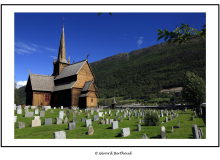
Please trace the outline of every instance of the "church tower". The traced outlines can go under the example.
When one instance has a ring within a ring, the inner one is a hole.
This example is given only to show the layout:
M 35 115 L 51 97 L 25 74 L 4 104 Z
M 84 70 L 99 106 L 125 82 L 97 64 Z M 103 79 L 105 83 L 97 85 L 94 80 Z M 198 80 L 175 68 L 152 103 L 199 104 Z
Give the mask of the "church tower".
M 60 42 L 58 54 L 57 61 L 55 61 L 55 57 L 53 62 L 54 68 L 52 76 L 56 76 L 60 74 L 64 67 L 68 66 L 69 64 L 70 66 L 70 62 L 69 59 L 67 63 L 66 56 L 65 44 L 64 29 L 64 19 L 63 22 L 63 28 L 62 30 Z

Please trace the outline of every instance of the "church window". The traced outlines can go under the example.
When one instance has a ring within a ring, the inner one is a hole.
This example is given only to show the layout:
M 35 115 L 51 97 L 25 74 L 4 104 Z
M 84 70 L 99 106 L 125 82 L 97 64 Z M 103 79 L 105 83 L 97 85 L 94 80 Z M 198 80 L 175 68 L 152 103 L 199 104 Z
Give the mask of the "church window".
M 49 95 L 45 95 L 45 101 L 49 101 Z
M 91 103 L 93 103 L 93 99 L 91 99 Z

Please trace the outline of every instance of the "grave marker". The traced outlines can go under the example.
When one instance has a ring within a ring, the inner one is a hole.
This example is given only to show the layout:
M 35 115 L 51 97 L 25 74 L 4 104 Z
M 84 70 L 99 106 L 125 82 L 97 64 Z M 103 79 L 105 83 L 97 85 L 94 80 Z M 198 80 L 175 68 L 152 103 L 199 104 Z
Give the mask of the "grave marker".
M 146 134 L 144 134 L 141 139 L 148 139 L 148 138 Z
M 34 120 L 36 120 L 40 119 L 40 116 L 34 116 Z
M 91 119 L 89 119 L 85 121 L 86 127 L 89 127 L 87 126 L 92 125 L 92 123 Z
M 64 113 L 64 111 L 59 111 L 59 118 L 63 119 Z
M 26 112 L 25 115 L 25 117 L 33 117 L 34 116 L 34 112 Z
M 24 128 L 25 128 L 25 122 L 18 122 L 18 127 L 19 129 Z
M 126 128 L 121 128 L 121 137 L 126 137 L 130 135 L 130 128 L 128 127 Z
M 35 119 L 37 120 L 32 120 L 31 125 L 31 127 L 34 127 L 41 126 L 41 120 L 39 119 Z
M 163 125 L 161 128 L 161 139 L 166 139 L 166 135 L 165 128 Z
M 66 139 L 66 132 L 64 131 L 56 131 L 58 132 L 54 132 L 54 139 Z
M 86 118 L 82 118 L 81 121 L 82 122 L 84 122 L 85 124 Z
M 17 116 L 14 116 L 14 122 L 17 122 Z
M 40 117 L 45 117 L 45 111 L 40 111 Z
M 64 122 L 65 124 L 69 122 L 68 118 L 67 116 L 64 120 Z
M 118 121 L 113 121 L 111 125 L 112 125 L 112 129 L 117 129 L 118 127 Z
M 199 139 L 198 131 L 197 126 L 198 125 L 194 124 L 192 126 L 193 138 L 195 139 Z
M 141 131 L 141 125 L 139 123 L 137 126 L 137 131 Z
M 45 118 L 44 121 L 44 125 L 52 125 L 52 118 Z
M 76 127 L 76 123 L 74 122 L 72 123 L 68 123 L 68 129 L 71 130 L 75 129 Z
M 22 114 L 22 109 L 21 108 L 17 108 L 17 114 Z
M 94 132 L 94 130 L 91 124 L 88 126 L 88 135 L 92 135 Z
M 98 115 L 94 115 L 93 117 L 93 121 L 99 121 L 99 116 Z

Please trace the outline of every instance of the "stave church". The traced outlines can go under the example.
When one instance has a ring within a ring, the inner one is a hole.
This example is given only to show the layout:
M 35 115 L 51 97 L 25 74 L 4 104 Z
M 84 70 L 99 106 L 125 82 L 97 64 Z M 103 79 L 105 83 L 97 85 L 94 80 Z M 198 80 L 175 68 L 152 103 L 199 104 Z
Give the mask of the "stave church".
M 27 84 L 25 89 L 26 95 L 26 105 L 39 106 L 47 106 L 58 107 L 62 106 L 67 107 L 92 108 L 97 108 L 97 97 L 98 99 L 97 91 L 97 87 L 95 86 L 94 79 L 95 77 L 88 61 L 88 55 L 86 60 L 75 63 L 70 64 L 70 59 L 66 60 L 65 40 L 64 35 L 64 25 L 63 25 L 60 42 L 57 60 L 56 61 L 54 57 L 53 66 L 53 72 L 51 76 L 35 74 L 29 73 Z

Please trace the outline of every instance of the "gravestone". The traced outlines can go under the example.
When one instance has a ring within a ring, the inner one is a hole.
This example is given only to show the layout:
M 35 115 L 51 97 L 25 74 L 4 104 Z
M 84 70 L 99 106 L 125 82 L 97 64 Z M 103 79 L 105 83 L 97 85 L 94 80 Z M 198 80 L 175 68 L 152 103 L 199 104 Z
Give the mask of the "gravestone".
M 63 106 L 61 106 L 61 109 L 63 109 Z
M 36 106 L 31 106 L 31 109 L 36 109 Z
M 41 126 L 41 120 L 39 119 L 35 119 L 37 120 L 32 120 L 31 125 L 31 127 L 34 127 Z
M 82 122 L 84 122 L 85 124 L 86 118 L 82 118 L 81 121 Z
M 90 114 L 88 112 L 87 117 L 88 118 L 90 118 Z
M 46 112 L 48 110 L 48 106 L 44 106 Z
M 39 114 L 38 109 L 34 109 L 34 114 Z
M 178 128 L 180 128 L 180 121 L 178 119 Z
M 139 123 L 137 126 L 137 131 L 141 131 L 141 125 Z
M 17 114 L 22 114 L 22 109 L 21 108 L 17 108 Z
M 121 137 L 126 137 L 130 135 L 130 128 L 128 127 L 126 128 L 121 128 Z
M 71 130 L 75 129 L 76 127 L 76 123 L 74 122 L 72 123 L 68 123 L 68 129 Z
M 117 113 L 116 111 L 115 116 L 118 116 L 118 112 Z
M 14 110 L 18 109 L 17 108 L 15 103 L 14 106 Z
M 52 125 L 52 118 L 45 118 L 44 121 L 44 125 Z
M 77 117 L 73 117 L 73 123 L 77 123 Z
M 45 117 L 45 111 L 40 111 L 40 117 Z
M 168 116 L 168 112 L 166 112 L 166 116 Z
M 68 118 L 67 116 L 64 120 L 64 122 L 65 124 L 69 122 Z
M 91 124 L 88 126 L 88 135 L 92 135 L 94 132 L 94 130 Z
M 62 124 L 62 119 L 60 118 L 56 118 L 56 124 Z
M 194 116 L 193 117 L 192 115 L 191 120 L 194 121 Z
M 146 134 L 144 134 L 141 139 L 148 139 L 148 138 Z
M 101 124 L 105 124 L 105 120 L 101 120 Z
M 129 115 L 128 120 L 131 120 L 130 116 Z
M 24 128 L 25 128 L 25 122 L 18 122 L 18 127 L 19 129 Z
M 54 113 L 54 111 L 52 110 L 48 113 Z
M 53 108 L 56 109 L 56 107 Z
M 163 117 L 163 113 L 161 113 L 161 117 Z
M 94 110 L 91 110 L 91 114 L 95 113 L 94 112 Z
M 30 111 L 29 110 L 29 109 L 24 109 L 25 113 Z
M 138 123 L 141 123 L 141 119 L 140 118 Z
M 111 125 L 112 125 L 112 129 L 117 129 L 118 127 L 118 121 L 113 121 Z
M 92 123 L 91 119 L 89 119 L 85 121 L 86 127 L 89 127 L 87 126 L 92 125 Z
M 54 132 L 54 139 L 66 139 L 66 132 L 64 131 L 56 131 L 58 132 Z
M 19 106 L 16 107 L 19 109 L 21 109 L 22 108 L 20 104 Z
M 109 124 L 112 124 L 113 120 L 114 119 L 110 119 Z
M 63 119 L 64 113 L 64 111 L 59 111 L 59 118 Z
M 168 122 L 168 117 L 165 117 L 165 122 Z
M 14 122 L 17 122 L 17 116 L 14 116 Z
M 120 122 L 124 121 L 123 120 L 122 116 L 120 119 Z
M 93 117 L 93 121 L 99 121 L 99 116 L 98 115 L 94 115 Z
M 194 124 L 192 126 L 193 138 L 195 139 L 199 139 L 198 131 L 197 126 L 198 125 Z
M 174 130 L 172 125 L 171 129 L 171 133 L 174 133 Z
M 25 115 L 25 117 L 33 117 L 34 116 L 34 112 L 26 112 Z
M 198 128 L 198 131 L 199 139 L 202 139 L 203 134 L 202 129 L 203 128 Z
M 108 113 L 111 114 L 111 110 L 110 109 Z
M 106 118 L 106 124 L 109 124 L 109 118 Z
M 34 116 L 34 120 L 36 120 L 40 119 L 40 116 Z
M 161 128 L 161 139 L 166 139 L 166 135 L 165 128 L 163 125 Z

